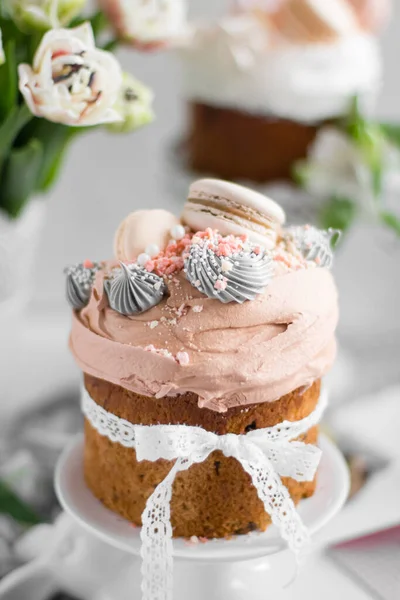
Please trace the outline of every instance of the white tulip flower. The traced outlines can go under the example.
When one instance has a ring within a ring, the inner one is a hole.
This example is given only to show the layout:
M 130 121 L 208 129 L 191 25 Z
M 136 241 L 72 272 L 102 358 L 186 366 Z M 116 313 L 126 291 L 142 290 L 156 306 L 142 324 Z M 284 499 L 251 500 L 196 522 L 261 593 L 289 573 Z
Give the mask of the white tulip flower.
M 44 36 L 35 55 L 32 66 L 25 64 L 19 65 L 19 87 L 31 112 L 38 117 L 43 117 L 50 121 L 57 122 L 71 126 L 87 126 L 120 121 L 122 117 L 113 109 L 122 83 L 122 73 L 119 63 L 112 54 L 96 48 L 93 34 L 90 24 L 86 23 L 74 29 L 57 29 L 48 31 Z

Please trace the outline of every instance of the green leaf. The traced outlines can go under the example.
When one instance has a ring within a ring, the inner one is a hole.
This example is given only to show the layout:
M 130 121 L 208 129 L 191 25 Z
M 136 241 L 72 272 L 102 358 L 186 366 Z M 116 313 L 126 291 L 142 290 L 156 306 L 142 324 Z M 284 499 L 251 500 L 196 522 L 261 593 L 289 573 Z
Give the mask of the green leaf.
M 359 101 L 359 97 L 356 95 L 351 99 L 349 111 L 347 118 L 347 121 L 349 125 L 356 123 L 360 120 L 362 119 L 361 110 L 360 111 Z
M 382 131 L 389 141 L 399 148 L 400 148 L 400 124 L 380 123 L 380 127 Z
M 119 43 L 119 39 L 117 38 L 112 38 L 103 45 L 102 48 L 105 51 L 110 52 L 114 51 L 117 47 Z
M 91 24 L 94 36 L 96 38 L 106 29 L 108 25 L 108 21 L 106 16 L 105 15 L 102 11 L 98 11 L 91 17 L 90 17 L 89 21 Z
M 5 162 L 9 155 L 15 139 L 28 122 L 32 119 L 32 115 L 25 103 L 20 106 L 14 106 L 6 119 L 0 126 L 0 185 L 2 180 L 3 174 L 2 170 Z
M 37 31 L 33 31 L 30 35 L 25 38 L 26 53 L 27 55 L 26 61 L 29 65 L 33 63 L 36 52 L 43 37 L 44 33 Z
M 27 525 L 34 525 L 39 524 L 41 520 L 32 509 L 19 499 L 6 483 L 0 480 L 0 514 L 5 514 L 10 516 L 18 522 Z
M 45 146 L 45 151 L 37 187 L 38 191 L 46 192 L 54 185 L 63 164 L 69 141 L 64 139 L 64 135 L 61 135 L 61 138 L 57 137 L 53 138 L 52 142 Z
M 382 194 L 383 186 L 383 168 L 384 170 L 383 160 L 374 165 L 371 165 L 372 185 L 372 189 L 375 200 L 379 200 Z
M 8 152 L 15 138 L 16 138 L 20 131 L 33 117 L 26 104 L 13 107 L 8 116 L 0 126 L 0 157 L 4 157 Z
M 329 228 L 341 230 L 343 232 L 347 231 L 354 221 L 357 215 L 357 206 L 355 202 L 348 198 L 334 197 L 327 201 L 323 206 L 320 212 L 319 219 L 321 226 L 325 229 L 329 229 Z
M 2 121 L 17 104 L 18 90 L 17 67 L 15 41 L 16 40 L 12 39 L 5 44 L 4 48 L 6 61 L 0 68 L 0 121 Z
M 6 163 L 5 163 L 0 184 L 0 197 L 2 207 L 14 218 L 18 216 L 29 198 L 36 189 L 42 162 L 43 154 L 43 147 L 41 142 L 36 139 L 31 139 L 27 145 L 12 150 Z
M 75 130 L 61 124 L 49 122 L 44 119 L 35 119 L 29 130 L 30 135 L 41 142 L 43 149 L 43 156 L 37 183 L 37 191 L 47 191 L 54 183 L 58 175 L 64 159 L 66 151 L 70 141 L 75 134 Z
M 400 237 L 400 218 L 393 214 L 385 211 L 382 211 L 379 216 L 384 224 Z
M 382 192 L 384 164 L 384 158 L 385 136 L 382 127 L 376 123 L 365 118 L 360 109 L 358 97 L 354 97 L 350 109 L 349 114 L 345 122 L 345 131 L 358 149 L 362 156 L 371 173 L 372 185 L 372 189 L 375 199 L 379 200 Z

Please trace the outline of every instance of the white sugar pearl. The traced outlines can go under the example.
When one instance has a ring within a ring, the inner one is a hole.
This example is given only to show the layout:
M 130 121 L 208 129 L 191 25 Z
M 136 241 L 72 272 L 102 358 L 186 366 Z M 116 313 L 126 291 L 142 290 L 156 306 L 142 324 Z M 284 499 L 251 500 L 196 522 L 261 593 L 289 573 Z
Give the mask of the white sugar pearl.
M 152 258 L 158 255 L 160 251 L 160 249 L 158 245 L 156 244 L 149 244 L 145 249 L 145 253 L 151 257 Z
M 170 229 L 170 233 L 173 239 L 180 241 L 185 235 L 185 229 L 182 225 L 178 224 L 177 224 Z
M 137 258 L 137 264 L 140 266 L 144 266 L 151 258 L 149 254 L 145 253 L 141 253 Z

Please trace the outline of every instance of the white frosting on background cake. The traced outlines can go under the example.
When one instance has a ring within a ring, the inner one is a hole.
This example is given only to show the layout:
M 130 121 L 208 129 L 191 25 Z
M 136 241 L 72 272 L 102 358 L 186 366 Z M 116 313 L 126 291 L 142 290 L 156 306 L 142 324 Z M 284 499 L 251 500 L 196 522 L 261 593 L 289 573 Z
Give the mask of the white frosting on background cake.
M 357 93 L 366 102 L 372 102 L 380 86 L 381 78 L 381 62 L 378 42 L 372 35 L 358 31 L 350 35 L 339 37 L 335 42 L 327 43 L 297 44 L 286 42 L 278 44 L 269 42 L 266 28 L 256 19 L 242 16 L 228 18 L 218 25 L 198 26 L 180 50 L 183 67 L 183 88 L 186 98 L 216 106 L 237 109 L 255 114 L 276 116 L 303 122 L 315 122 L 344 114 L 348 108 L 350 98 Z

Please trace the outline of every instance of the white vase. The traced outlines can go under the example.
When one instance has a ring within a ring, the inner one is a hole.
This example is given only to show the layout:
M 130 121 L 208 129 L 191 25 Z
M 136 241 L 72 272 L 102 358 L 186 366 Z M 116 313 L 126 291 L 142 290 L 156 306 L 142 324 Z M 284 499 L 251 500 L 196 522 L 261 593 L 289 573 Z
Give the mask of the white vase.
M 17 219 L 11 219 L 0 210 L 0 322 L 3 326 L 9 319 L 19 314 L 29 302 L 32 296 L 33 276 L 33 268 L 42 227 L 44 220 L 46 203 L 40 199 L 34 199 L 27 206 L 21 216 Z

